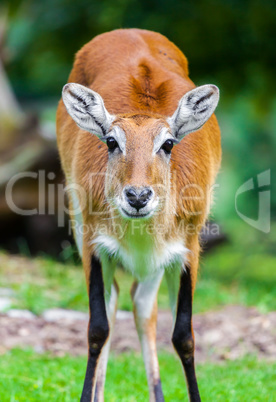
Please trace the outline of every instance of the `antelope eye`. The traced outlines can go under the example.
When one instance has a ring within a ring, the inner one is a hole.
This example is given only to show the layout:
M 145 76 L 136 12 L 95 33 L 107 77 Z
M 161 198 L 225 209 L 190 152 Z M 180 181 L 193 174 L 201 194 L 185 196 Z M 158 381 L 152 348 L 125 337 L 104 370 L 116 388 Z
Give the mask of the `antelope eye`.
M 118 143 L 117 142 L 113 137 L 109 137 L 108 139 L 107 137 L 106 143 L 108 147 L 109 150 L 111 151 L 118 147 Z
M 170 154 L 174 144 L 172 140 L 166 140 L 162 146 L 162 147 L 160 148 L 164 150 L 166 154 Z

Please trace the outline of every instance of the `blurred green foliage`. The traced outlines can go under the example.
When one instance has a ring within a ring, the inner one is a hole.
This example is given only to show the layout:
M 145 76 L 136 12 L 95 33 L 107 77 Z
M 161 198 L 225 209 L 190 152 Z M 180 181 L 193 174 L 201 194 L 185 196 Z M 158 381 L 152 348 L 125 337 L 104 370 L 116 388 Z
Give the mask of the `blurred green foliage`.
M 271 174 L 273 178 L 276 170 L 276 159 L 274 155 L 276 147 L 275 128 L 276 91 L 275 68 L 276 18 L 276 2 L 272 0 L 181 0 L 81 0 L 74 2 L 67 0 L 2 0 L 2 4 L 9 10 L 9 25 L 6 42 L 8 51 L 9 61 L 6 65 L 9 76 L 17 95 L 24 99 L 29 98 L 37 100 L 52 96 L 58 97 L 71 69 L 74 55 L 82 45 L 98 34 L 118 28 L 136 27 L 157 31 L 165 35 L 183 50 L 189 61 L 191 77 L 196 84 L 211 83 L 217 84 L 221 90 L 221 101 L 217 112 L 222 130 L 223 158 L 220 187 L 218 194 L 219 205 L 218 216 L 224 219 L 235 215 L 234 200 L 236 190 L 246 180 L 267 169 L 272 169 Z M 240 198 L 241 210 L 253 215 L 257 213 L 258 191 L 252 190 Z M 276 217 L 276 191 L 272 199 L 272 213 Z
M 270 112 L 264 113 L 260 113 L 253 97 L 244 93 L 236 96 L 229 105 L 222 105 L 216 114 L 220 125 L 222 137 L 222 166 L 217 181 L 218 186 L 215 190 L 215 196 L 214 217 L 220 221 L 236 219 L 237 215 L 235 208 L 235 196 L 237 191 L 241 185 L 251 178 L 253 178 L 255 188 L 242 194 L 237 197 L 237 207 L 239 211 L 248 217 L 257 221 L 258 217 L 259 201 L 259 197 L 260 191 L 270 190 L 271 208 L 271 217 L 276 219 L 276 183 L 275 179 L 276 169 L 276 135 L 275 131 L 276 123 L 276 102 L 271 102 L 271 108 Z M 271 186 L 267 186 L 258 188 L 257 175 L 270 169 L 270 176 Z
M 242 2 L 235 0 L 181 0 L 117 0 L 81 0 L 74 2 L 67 0 L 43 0 L 38 2 L 31 0 L 6 0 L 10 10 L 10 27 L 8 35 L 8 46 L 13 56 L 13 60 L 9 67 L 9 72 L 17 91 L 38 96 L 57 95 L 65 81 L 72 65 L 73 55 L 84 44 L 96 35 L 113 29 L 135 27 L 157 31 L 165 35 L 183 50 L 189 60 L 192 79 L 199 83 L 210 79 L 221 87 L 227 96 L 235 95 L 247 87 L 263 102 L 267 103 L 268 88 L 271 96 L 275 87 L 274 72 L 276 32 L 275 26 L 276 14 L 276 3 L 272 0 L 246 0 Z
M 276 273 L 275 269 L 276 257 L 275 245 L 276 239 L 275 223 L 272 229 L 271 237 L 257 231 L 246 224 L 237 221 L 226 227 L 229 234 L 229 243 L 220 247 L 214 252 L 202 256 L 193 309 L 195 313 L 203 312 L 221 308 L 226 305 L 231 304 L 250 306 L 255 306 L 262 312 L 276 310 Z M 76 266 L 71 255 L 66 261 L 66 266 L 46 257 L 33 259 L 22 257 L 10 256 L 0 251 L 0 280 L 1 286 L 11 288 L 16 294 L 12 304 L 16 308 L 28 309 L 37 314 L 48 308 L 58 307 L 88 311 L 88 301 L 84 275 L 80 265 Z M 117 269 L 116 277 L 120 290 L 118 305 L 119 309 L 132 311 L 130 292 L 133 278 L 129 273 Z M 169 309 L 169 303 L 166 282 L 163 279 L 158 296 L 158 304 L 161 309 Z

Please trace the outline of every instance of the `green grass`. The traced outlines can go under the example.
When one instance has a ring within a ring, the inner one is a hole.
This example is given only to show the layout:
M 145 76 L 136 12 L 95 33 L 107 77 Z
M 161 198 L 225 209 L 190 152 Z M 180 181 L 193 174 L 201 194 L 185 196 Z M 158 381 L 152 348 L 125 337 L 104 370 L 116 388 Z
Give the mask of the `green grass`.
M 81 267 L 70 264 L 62 264 L 48 258 L 41 258 L 33 259 L 22 257 L 8 255 L 2 252 L 0 255 L 0 279 L 1 287 L 9 287 L 13 289 L 15 293 L 15 297 L 13 301 L 13 306 L 17 308 L 28 309 L 37 314 L 46 309 L 54 307 L 72 308 L 80 310 L 87 310 L 88 302 L 84 275 Z
M 276 254 L 275 250 L 276 232 L 276 225 L 272 225 L 271 235 L 264 235 L 245 224 L 233 222 L 227 229 L 229 235 L 229 242 L 209 254 L 202 256 L 199 275 L 194 302 L 194 312 L 203 312 L 212 309 L 217 309 L 228 304 L 238 304 L 253 306 L 264 312 L 276 309 Z M 70 308 L 87 311 L 88 302 L 84 277 L 81 266 L 77 266 L 70 262 L 62 264 L 48 258 L 41 258 L 33 259 L 9 256 L 1 252 L 0 257 L 0 285 L 10 287 L 15 291 L 14 307 L 29 309 L 35 313 L 41 313 L 44 309 L 54 307 Z M 131 299 L 129 293 L 133 278 L 119 269 L 116 276 L 120 286 L 119 309 L 132 310 Z M 164 309 L 168 308 L 168 299 L 165 281 L 163 281 L 159 293 L 159 306 Z
M 39 355 L 31 351 L 13 350 L 0 357 L 0 402 L 30 401 L 57 401 L 61 402 L 78 400 L 80 396 L 86 363 L 86 357 L 77 358 L 71 357 L 54 358 L 47 354 Z M 207 401 L 230 401 L 234 402 L 275 401 L 275 376 L 276 364 L 258 360 L 248 357 L 241 360 L 231 361 L 221 364 L 202 364 L 197 366 L 198 379 L 202 400 Z M 105 392 L 105 399 L 110 402 L 143 402 L 149 399 L 144 368 L 141 357 L 134 354 L 122 354 L 118 356 L 111 355 L 109 362 Z M 167 353 L 162 352 L 159 359 L 163 389 L 167 401 L 188 401 L 187 396 L 185 382 L 181 367 L 177 358 Z

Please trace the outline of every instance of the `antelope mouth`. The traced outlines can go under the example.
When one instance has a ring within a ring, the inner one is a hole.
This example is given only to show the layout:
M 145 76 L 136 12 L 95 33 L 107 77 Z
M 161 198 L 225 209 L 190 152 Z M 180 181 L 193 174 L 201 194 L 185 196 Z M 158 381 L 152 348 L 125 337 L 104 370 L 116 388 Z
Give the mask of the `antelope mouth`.
M 144 218 L 149 217 L 151 214 L 151 212 L 145 213 L 136 213 L 132 214 L 128 212 L 123 208 L 121 208 L 121 210 L 124 216 L 127 216 L 129 218 L 135 218 L 133 219 Z

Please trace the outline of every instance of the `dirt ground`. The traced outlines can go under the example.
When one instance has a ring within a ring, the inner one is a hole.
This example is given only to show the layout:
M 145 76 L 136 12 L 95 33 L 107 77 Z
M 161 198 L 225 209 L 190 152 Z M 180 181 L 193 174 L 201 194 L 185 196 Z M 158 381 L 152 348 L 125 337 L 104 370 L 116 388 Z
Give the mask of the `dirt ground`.
M 196 343 L 196 358 L 197 362 L 212 361 L 219 361 L 227 359 L 235 359 L 249 353 L 257 355 L 259 358 L 276 359 L 276 312 L 271 312 L 267 314 L 261 314 L 254 308 L 247 308 L 239 306 L 229 306 L 217 312 L 211 312 L 194 315 L 194 328 Z M 87 355 L 87 349 L 86 335 L 87 329 L 87 316 L 83 313 L 73 312 L 69 313 L 63 310 L 52 310 L 45 313 L 42 317 L 37 317 L 28 312 L 24 313 L 17 312 L 4 314 L 0 314 L 0 353 L 4 353 L 8 350 L 15 347 L 32 347 L 39 353 L 48 351 L 57 356 L 62 356 L 66 354 L 77 355 Z M 140 347 L 135 329 L 132 313 L 119 311 L 112 339 L 112 350 L 116 353 L 128 351 L 140 351 Z M 172 318 L 170 313 L 166 311 L 159 311 L 158 319 L 157 340 L 158 349 L 173 352 L 171 341 Z

